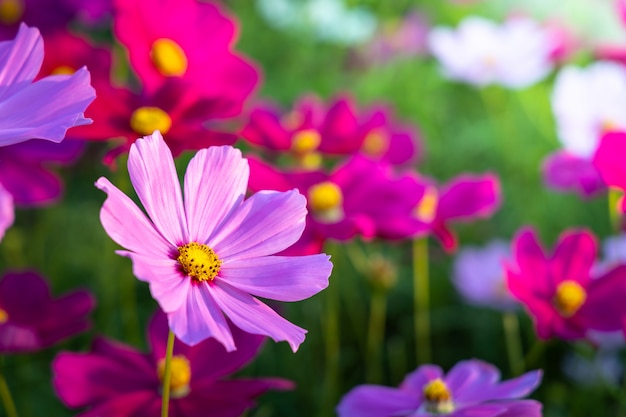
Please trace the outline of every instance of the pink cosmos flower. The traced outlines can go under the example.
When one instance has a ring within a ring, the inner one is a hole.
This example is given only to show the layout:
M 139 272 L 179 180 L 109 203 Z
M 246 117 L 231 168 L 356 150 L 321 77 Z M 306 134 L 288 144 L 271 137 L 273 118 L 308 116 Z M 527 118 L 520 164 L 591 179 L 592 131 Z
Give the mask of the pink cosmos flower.
M 241 136 L 249 142 L 273 152 L 290 152 L 295 159 L 297 166 L 308 169 L 315 169 L 321 166 L 322 156 L 350 156 L 356 153 L 365 155 L 375 160 L 381 160 L 396 165 L 414 161 L 420 152 L 417 133 L 414 128 L 394 122 L 390 108 L 380 105 L 376 105 L 359 115 L 351 98 L 338 96 L 326 107 L 316 97 L 306 96 L 296 103 L 293 110 L 282 116 L 279 110 L 267 105 L 261 105 L 252 110 L 248 123 L 241 131 Z
M 105 178 L 99 178 L 95 185 L 108 194 L 100 213 L 101 223 L 111 238 L 126 249 L 117 253 L 132 259 L 134 276 L 149 283 L 152 295 L 168 315 L 170 328 L 182 342 L 192 345 L 214 336 L 229 352 L 237 348 L 224 316 L 224 312 L 235 325 L 250 333 L 266 335 L 277 341 L 286 340 L 295 352 L 307 331 L 285 320 L 254 296 L 284 301 L 296 301 L 310 297 L 326 287 L 332 266 L 326 254 L 296 257 L 271 256 L 296 242 L 302 233 L 306 215 L 306 199 L 295 190 L 284 192 L 262 191 L 245 200 L 249 172 L 248 163 L 235 148 L 224 146 L 200 150 L 190 162 L 185 175 L 183 200 L 172 154 L 157 130 L 153 135 L 139 139 L 131 146 L 128 165 L 131 181 L 149 217 L 129 198 Z
M 57 143 L 63 140 L 67 129 L 73 126 L 88 124 L 90 120 L 83 117 L 84 110 L 95 97 L 94 89 L 89 85 L 90 79 L 89 72 L 83 67 L 71 75 L 50 76 L 33 83 L 42 63 L 43 55 L 43 41 L 38 30 L 22 24 L 15 40 L 0 42 L 0 109 L 3 115 L 0 121 L 0 146 L 6 146 L 34 138 L 50 140 Z
M 244 100 L 252 93 L 259 79 L 258 72 L 252 64 L 231 50 L 236 38 L 236 24 L 217 4 L 192 0 L 115 0 L 114 32 L 122 44 L 127 48 L 131 65 L 148 93 L 154 93 L 167 78 L 175 77 L 185 81 L 205 99 L 219 103 L 222 112 L 231 117 L 240 114 Z
M 569 340 L 585 338 L 589 330 L 612 331 L 620 329 L 626 309 L 623 301 L 626 296 L 626 265 L 621 264 L 598 276 L 591 275 L 596 255 L 596 239 L 589 231 L 569 231 L 562 234 L 553 253 L 546 255 L 537 240 L 535 231 L 526 227 L 518 233 L 514 241 L 514 263 L 507 265 L 507 285 L 512 294 L 524 304 L 533 318 L 538 336 L 544 340 L 554 336 Z
M 139 95 L 125 88 L 116 88 L 110 85 L 99 85 L 98 97 L 88 111 L 88 115 L 94 119 L 94 125 L 74 129 L 70 132 L 71 137 L 97 141 L 107 141 L 113 139 L 121 139 L 121 143 L 107 153 L 103 161 L 107 164 L 112 164 L 117 156 L 128 151 L 137 138 L 158 130 L 167 135 L 166 140 L 174 156 L 179 156 L 184 150 L 195 150 L 217 145 L 231 145 L 237 140 L 234 134 L 221 131 L 219 127 L 207 126 L 207 121 L 224 116 L 223 109 L 218 102 L 204 99 L 198 96 L 197 92 L 188 85 L 176 79 L 168 79 L 153 93 L 143 91 Z
M 593 158 L 593 164 L 600 174 L 604 182 L 610 187 L 614 187 L 622 190 L 626 190 L 626 164 L 623 157 L 626 151 L 626 132 L 609 132 L 603 136 Z M 626 204 L 625 199 L 621 199 L 617 209 L 626 214 Z
M 86 330 L 90 325 L 87 316 L 93 309 L 95 305 L 95 299 L 89 292 L 82 290 L 76 291 L 55 299 L 51 297 L 49 286 L 45 279 L 35 271 L 11 272 L 5 274 L 0 281 L 0 353 L 16 353 L 34 351 L 49 347 L 66 338 Z
M 540 383 L 542 376 L 542 370 L 532 371 L 513 379 L 500 382 L 500 373 L 495 366 L 479 360 L 468 360 L 457 363 L 446 375 L 438 365 L 422 365 L 407 376 L 398 388 L 393 388 L 376 385 L 361 385 L 348 392 L 341 401 L 336 410 L 339 417 L 427 417 L 444 415 L 448 417 L 541 417 L 541 404 L 533 400 L 522 400 L 518 399 L 531 393 Z
M 380 234 L 379 224 L 383 219 L 392 215 L 394 206 L 407 199 L 405 178 L 395 179 L 385 166 L 362 156 L 354 156 L 328 174 L 318 170 L 312 171 L 305 170 L 281 171 L 255 158 L 250 158 L 251 177 L 249 186 L 254 191 L 265 189 L 284 191 L 295 188 L 308 197 L 309 213 L 307 217 L 305 230 L 300 240 L 285 252 L 291 254 L 306 254 L 319 252 L 327 239 L 346 241 L 358 235 L 365 239 L 370 239 Z
M 14 218 L 14 207 L 13 198 L 11 194 L 3 187 L 0 181 L 0 242 L 4 236 L 6 230 L 13 224 Z
M 447 251 L 454 251 L 457 246 L 457 238 L 449 226 L 450 222 L 466 222 L 478 218 L 485 218 L 491 216 L 500 205 L 500 184 L 497 175 L 488 173 L 481 175 L 462 174 L 442 186 L 437 186 L 432 180 L 414 175 L 411 179 L 405 179 L 404 183 L 406 198 L 394 205 L 392 215 L 383 216 L 380 225 L 382 237 L 390 239 L 404 239 L 431 233 L 438 239 Z
M 478 16 L 471 16 L 464 19 L 455 30 L 449 28 L 439 27 L 432 29 L 427 40 L 431 50 L 441 64 L 446 75 L 452 79 L 459 80 L 478 86 L 497 84 L 512 88 L 524 88 L 541 80 L 552 70 L 553 64 L 551 60 L 553 52 L 559 46 L 550 32 L 531 19 L 520 17 L 511 18 L 501 25 Z
M 578 156 L 564 150 L 558 151 L 550 155 L 543 161 L 542 168 L 543 175 L 546 185 L 555 190 L 560 191 L 573 191 L 584 197 L 590 197 L 606 189 L 606 185 L 599 173 L 588 158 Z
M 149 353 L 142 353 L 129 346 L 102 338 L 95 338 L 91 353 L 78 353 L 62 352 L 53 361 L 53 384 L 56 392 L 65 405 L 72 408 L 90 408 L 77 416 L 84 417 L 106 416 L 125 417 L 151 417 L 160 415 L 162 379 L 168 329 L 166 315 L 158 312 L 151 320 L 148 327 Z M 284 390 L 294 388 L 290 381 L 277 378 L 250 378 L 228 379 L 228 375 L 238 370 L 254 358 L 260 349 L 264 338 L 246 333 L 231 325 L 231 331 L 238 349 L 234 352 L 228 352 L 215 340 L 207 340 L 191 347 L 176 339 L 171 368 L 170 390 L 171 396 L 169 412 L 170 417 L 183 417 L 207 415 L 226 417 L 238 417 L 247 409 L 255 405 L 254 399 L 270 389 Z

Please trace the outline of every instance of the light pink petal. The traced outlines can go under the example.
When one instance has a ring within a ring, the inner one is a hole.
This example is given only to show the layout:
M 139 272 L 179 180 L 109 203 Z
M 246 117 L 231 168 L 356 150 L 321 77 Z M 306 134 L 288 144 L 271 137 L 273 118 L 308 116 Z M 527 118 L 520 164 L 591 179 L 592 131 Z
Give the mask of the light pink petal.
M 250 295 L 230 286 L 222 281 L 215 281 L 215 285 L 211 286 L 211 294 L 218 305 L 236 326 L 247 332 L 254 334 L 259 334 L 268 336 L 277 342 L 284 340 L 288 342 L 294 352 L 296 352 L 299 346 L 304 340 L 307 331 L 291 323 L 280 316 L 268 306 Z
M 305 227 L 306 209 L 306 199 L 296 190 L 286 192 L 262 191 L 257 193 L 247 200 L 232 214 L 213 238 L 208 243 L 216 252 L 221 259 L 242 259 L 270 255 L 277 253 L 289 247 L 299 239 Z
M 185 304 L 178 310 L 168 314 L 169 327 L 180 341 L 192 346 L 210 337 L 214 338 L 222 344 L 227 351 L 232 351 L 236 350 L 232 335 L 230 331 L 227 323 L 218 305 L 214 300 L 207 284 L 196 284 L 191 287 L 187 294 L 187 299 Z
M 286 256 L 274 256 L 246 259 L 235 259 L 224 263 L 217 280 L 223 280 L 237 289 L 260 297 L 282 301 L 299 301 L 310 297 L 328 286 L 328 278 L 332 270 L 332 264 L 329 260 L 329 256 L 322 254 L 315 255 L 290 257 Z
M 169 243 L 163 238 L 133 201 L 105 178 L 101 176 L 94 185 L 108 195 L 100 211 L 100 220 L 106 232 L 116 243 L 129 250 L 140 254 L 152 255 L 156 258 L 166 258 L 169 251 L 173 249 Z
M 242 158 L 241 152 L 237 149 L 228 146 L 214 147 L 200 150 L 189 163 L 185 176 L 184 189 L 184 198 L 189 230 L 189 237 L 191 241 L 206 241 L 218 226 L 234 208 L 240 205 L 245 196 L 249 174 L 249 168 L 246 160 Z
M 13 224 L 14 218 L 14 207 L 12 195 L 0 184 L 0 242 L 4 236 L 6 230 Z
M 171 152 L 160 133 L 156 131 L 150 136 L 146 136 L 136 141 L 131 147 L 128 160 L 128 169 L 132 183 L 145 209 L 156 228 L 172 245 L 177 246 L 188 242 L 188 234 L 179 181 Z
M 38 73 L 42 63 L 44 54 L 42 38 L 38 29 L 33 27 L 29 27 L 22 23 L 14 40 L 0 42 L 0 100 L 3 100 L 17 91 L 21 89 L 26 85 L 31 83 Z

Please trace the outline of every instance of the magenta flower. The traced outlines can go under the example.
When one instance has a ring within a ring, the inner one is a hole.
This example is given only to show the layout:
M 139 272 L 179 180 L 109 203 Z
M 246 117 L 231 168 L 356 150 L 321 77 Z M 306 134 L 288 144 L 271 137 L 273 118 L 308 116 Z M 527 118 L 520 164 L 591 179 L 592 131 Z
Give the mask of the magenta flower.
M 297 166 L 308 169 L 316 169 L 321 166 L 322 156 L 351 156 L 357 152 L 376 160 L 382 160 L 396 165 L 413 161 L 420 152 L 417 133 L 414 128 L 402 125 L 393 120 L 391 109 L 378 105 L 359 115 L 353 101 L 347 97 L 337 97 L 326 107 L 315 97 L 308 96 L 301 99 L 290 112 L 281 117 L 280 111 L 270 106 L 262 105 L 255 108 L 251 113 L 248 123 L 241 132 L 242 137 L 253 144 L 275 152 L 289 152 L 294 157 Z
M 115 0 L 114 31 L 119 40 L 128 50 L 130 63 L 149 94 L 153 93 L 169 78 L 174 77 L 185 81 L 204 98 L 212 101 L 231 117 L 240 114 L 244 100 L 252 93 L 259 79 L 257 71 L 251 63 L 234 53 L 231 48 L 236 39 L 236 23 L 224 13 L 217 4 L 190 0 Z
M 358 235 L 365 239 L 370 239 L 380 234 L 379 225 L 393 215 L 394 207 L 407 199 L 406 184 L 407 178 L 395 179 L 385 166 L 362 156 L 354 156 L 328 174 L 318 170 L 281 171 L 255 158 L 250 158 L 251 177 L 249 186 L 254 192 L 265 188 L 284 192 L 296 187 L 308 200 L 308 213 L 305 230 L 300 240 L 285 253 L 291 254 L 306 254 L 319 252 L 327 238 L 345 242 Z
M 511 380 L 500 382 L 500 373 L 495 366 L 479 360 L 468 360 L 457 363 L 445 376 L 440 367 L 433 365 L 422 365 L 406 377 L 398 389 L 376 385 L 361 385 L 348 392 L 343 398 L 337 408 L 338 417 L 427 417 L 444 415 L 448 417 L 541 417 L 541 404 L 533 400 L 519 400 L 529 394 L 539 385 L 542 377 L 541 370 L 532 371 Z
M 538 336 L 544 340 L 554 336 L 569 340 L 585 338 L 589 330 L 610 331 L 621 329 L 622 319 L 626 313 L 626 307 L 623 301 L 626 296 L 626 265 L 621 264 L 598 276 L 591 274 L 596 256 L 596 239 L 589 231 L 570 231 L 562 234 L 553 253 L 547 256 L 537 241 L 535 232 L 529 227 L 519 232 L 514 241 L 514 263 L 507 265 L 507 285 L 512 294 L 524 304 L 533 318 Z
M 72 408 L 90 408 L 77 416 L 84 417 L 106 416 L 125 417 L 149 417 L 160 415 L 161 399 L 161 389 L 168 330 L 165 314 L 158 313 L 151 319 L 148 329 L 149 353 L 142 353 L 129 346 L 102 338 L 95 338 L 91 353 L 78 353 L 62 352 L 53 361 L 53 385 L 58 395 L 65 405 Z M 246 333 L 232 326 L 231 330 L 238 349 L 234 352 L 228 352 L 215 340 L 207 340 L 192 347 L 186 345 L 178 340 L 175 341 L 171 368 L 169 417 L 185 417 L 207 415 L 225 417 L 238 417 L 247 409 L 255 405 L 254 399 L 270 389 L 286 390 L 294 387 L 290 381 L 277 378 L 226 379 L 228 375 L 238 370 L 254 358 L 259 351 L 264 338 Z
M 626 133 L 620 132 L 610 132 L 603 136 L 593 158 L 593 164 L 600 174 L 604 182 L 610 187 L 614 187 L 622 190 L 626 190 L 626 165 L 623 156 L 626 151 L 626 143 L 623 142 L 626 138 Z M 626 203 L 623 198 L 618 209 L 622 212 L 626 212 Z
M 51 297 L 49 286 L 45 279 L 34 271 L 6 273 L 0 281 L 0 353 L 16 353 L 33 351 L 49 347 L 62 340 L 85 330 L 90 326 L 87 316 L 93 309 L 95 305 L 94 297 L 88 292 L 83 290 L 76 291 L 55 299 Z
M 575 155 L 567 151 L 562 151 L 558 151 L 550 155 L 544 160 L 542 170 L 545 183 L 553 189 L 566 192 L 573 191 L 584 197 L 590 197 L 607 188 L 599 173 L 590 159 Z
M 288 192 L 260 192 L 245 200 L 249 171 L 248 164 L 239 151 L 231 147 L 213 147 L 199 151 L 190 162 L 184 180 L 185 195 L 183 199 L 171 152 L 158 131 L 137 141 L 130 148 L 128 167 L 132 183 L 149 217 L 145 216 L 138 206 L 105 178 L 100 178 L 95 185 L 108 194 L 100 215 L 103 226 L 111 238 L 126 249 L 117 253 L 132 259 L 134 276 L 149 283 L 152 295 L 168 315 L 170 328 L 182 342 L 192 345 L 213 336 L 229 351 L 235 350 L 236 346 L 223 314 L 227 315 L 235 325 L 250 333 L 266 335 L 277 341 L 287 340 L 294 351 L 304 339 L 306 331 L 285 320 L 254 296 L 283 301 L 297 301 L 310 297 L 326 287 L 332 266 L 326 254 L 296 257 L 271 256 L 297 242 L 304 228 L 307 200 L 295 190 Z
M 75 74 L 47 77 L 33 83 L 41 65 L 43 57 L 43 41 L 37 29 L 22 24 L 15 40 L 0 42 L 0 109 L 3 115 L 0 124 L 0 147 L 35 138 L 59 142 L 63 139 L 67 130 L 73 126 L 88 124 L 90 120 L 83 117 L 84 110 L 95 97 L 94 89 L 89 85 L 90 79 L 89 72 L 84 68 L 79 69 Z
M 13 198 L 11 194 L 3 187 L 0 181 L 0 242 L 4 236 L 6 230 L 13 224 L 14 218 L 14 207 Z

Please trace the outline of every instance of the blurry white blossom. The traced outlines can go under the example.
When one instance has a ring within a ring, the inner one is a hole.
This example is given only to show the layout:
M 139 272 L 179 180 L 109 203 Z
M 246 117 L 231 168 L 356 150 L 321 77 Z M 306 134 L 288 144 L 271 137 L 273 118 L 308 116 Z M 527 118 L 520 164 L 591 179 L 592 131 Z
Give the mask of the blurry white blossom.
M 471 16 L 464 19 L 456 29 L 437 27 L 430 31 L 428 42 L 431 51 L 443 66 L 444 73 L 450 78 L 481 86 L 492 84 L 499 84 L 513 88 L 522 88 L 533 84 L 544 78 L 553 68 L 551 57 L 557 47 L 552 34 L 533 20 L 520 17 L 510 19 L 501 25 L 481 17 Z

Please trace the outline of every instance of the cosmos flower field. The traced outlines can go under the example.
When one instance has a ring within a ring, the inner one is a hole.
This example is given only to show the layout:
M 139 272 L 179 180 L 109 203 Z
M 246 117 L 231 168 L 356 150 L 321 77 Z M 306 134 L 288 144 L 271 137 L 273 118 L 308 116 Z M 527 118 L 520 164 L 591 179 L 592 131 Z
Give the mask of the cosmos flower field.
M 210 0 L 0 0 L 0 416 L 159 417 L 327 417 L 544 417 L 626 416 L 626 221 L 626 0 L 517 1 L 473 0 L 412 1 L 272 0 L 233 2 Z

